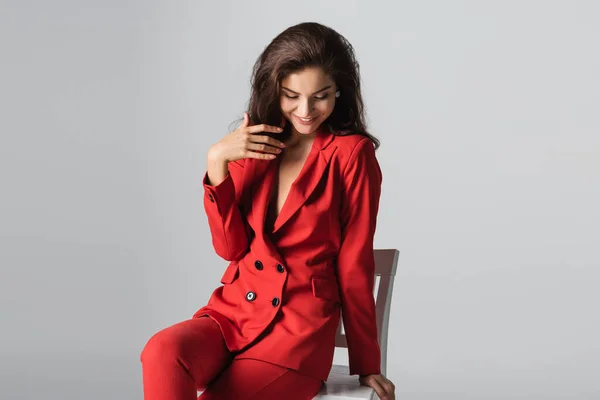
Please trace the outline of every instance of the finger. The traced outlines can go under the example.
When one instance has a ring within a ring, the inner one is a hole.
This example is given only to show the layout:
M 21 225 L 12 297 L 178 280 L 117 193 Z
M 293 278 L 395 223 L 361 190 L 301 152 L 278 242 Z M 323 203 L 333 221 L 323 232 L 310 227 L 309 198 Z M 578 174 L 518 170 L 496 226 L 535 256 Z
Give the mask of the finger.
M 396 399 L 395 398 L 395 387 L 392 382 L 388 380 L 387 382 L 386 382 L 382 385 L 389 399 L 390 400 Z
M 273 159 L 276 157 L 274 154 L 266 153 L 263 154 L 248 150 L 248 151 L 245 152 L 245 158 L 252 158 L 264 160 L 268 160 Z
M 369 383 L 369 386 L 373 388 L 378 396 L 379 399 L 382 399 L 389 400 L 389 399 L 386 394 L 385 390 L 384 390 L 376 379 L 372 379 Z
M 389 400 L 393 400 L 395 396 L 394 391 L 395 391 L 395 387 L 391 381 L 386 378 L 382 375 L 381 374 L 381 379 L 376 379 L 377 381 L 383 389 L 385 394 Z
M 267 132 L 271 132 L 278 133 L 282 132 L 283 129 L 279 127 L 272 126 L 264 124 L 258 124 L 260 125 L 255 125 L 248 127 L 247 132 L 253 134 L 251 133 Z
M 244 112 L 244 120 L 241 126 L 242 127 L 247 127 L 249 123 L 249 117 L 247 112 Z
M 278 147 L 271 146 L 266 144 L 256 143 L 249 142 L 246 147 L 249 150 L 264 152 L 270 153 L 277 154 L 281 153 L 282 150 Z
M 283 148 L 285 145 L 284 143 L 273 138 L 269 136 L 263 135 L 251 135 L 249 139 L 250 139 L 251 142 L 258 143 L 264 143 Z

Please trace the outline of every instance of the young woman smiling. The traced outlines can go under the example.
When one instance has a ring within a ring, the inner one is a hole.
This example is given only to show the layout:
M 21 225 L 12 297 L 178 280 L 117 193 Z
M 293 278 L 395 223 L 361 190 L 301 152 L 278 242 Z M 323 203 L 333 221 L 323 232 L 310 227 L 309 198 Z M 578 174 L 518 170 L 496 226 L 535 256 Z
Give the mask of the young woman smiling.
M 374 262 L 373 241 L 381 192 L 382 174 L 375 153 L 380 141 L 366 131 L 358 67 L 351 44 L 335 30 L 317 23 L 301 23 L 282 31 L 264 50 L 254 65 L 250 101 L 240 126 L 216 142 L 208 151 L 206 171 L 203 178 L 204 204 L 216 253 L 229 263 L 208 302 L 190 318 L 157 332 L 147 342 L 141 353 L 145 400 L 191 400 L 196 398 L 197 389 L 204 390 L 199 400 L 222 399 L 313 399 L 328 376 L 332 365 L 336 333 L 341 311 L 348 345 L 350 374 L 359 376 L 361 384 L 373 387 L 380 399 L 394 400 L 394 384 L 381 374 L 374 297 Z

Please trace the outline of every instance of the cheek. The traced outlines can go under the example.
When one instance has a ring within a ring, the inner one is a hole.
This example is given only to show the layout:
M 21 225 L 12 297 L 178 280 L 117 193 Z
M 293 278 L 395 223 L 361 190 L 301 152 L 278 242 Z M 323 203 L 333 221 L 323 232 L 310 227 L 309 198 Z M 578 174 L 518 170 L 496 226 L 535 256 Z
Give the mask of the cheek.
M 292 102 L 283 98 L 280 101 L 280 108 L 284 113 L 286 112 L 290 112 L 293 108 L 294 107 Z
M 328 103 L 320 105 L 319 109 L 324 116 L 328 116 L 333 112 L 335 104 L 334 102 L 329 103 L 328 101 Z

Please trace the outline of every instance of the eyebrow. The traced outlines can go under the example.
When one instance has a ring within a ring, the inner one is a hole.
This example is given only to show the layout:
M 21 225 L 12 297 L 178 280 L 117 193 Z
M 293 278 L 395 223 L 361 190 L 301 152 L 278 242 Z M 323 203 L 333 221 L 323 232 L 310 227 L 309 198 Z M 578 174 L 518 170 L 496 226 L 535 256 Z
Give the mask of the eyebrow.
M 332 87 L 332 85 L 329 85 L 313 93 L 313 95 L 319 93 Z M 282 86 L 282 89 L 284 89 L 295 94 L 301 94 L 299 93 L 294 91 L 288 88 Z

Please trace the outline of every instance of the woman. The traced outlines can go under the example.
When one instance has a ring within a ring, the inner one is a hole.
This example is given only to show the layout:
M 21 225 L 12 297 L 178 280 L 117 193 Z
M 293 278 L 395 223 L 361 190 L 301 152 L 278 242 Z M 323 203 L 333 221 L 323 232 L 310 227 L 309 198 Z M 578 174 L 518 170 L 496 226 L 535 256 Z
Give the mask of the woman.
M 334 30 L 316 23 L 301 23 L 285 30 L 266 47 L 254 66 L 249 110 L 240 126 L 211 147 L 208 153 L 208 167 L 203 179 L 204 201 L 215 251 L 229 263 L 221 279 L 222 285 L 213 292 L 208 302 L 189 319 L 163 329 L 150 338 L 141 355 L 145 400 L 186 400 L 195 398 L 197 389 L 204 391 L 198 399 L 313 399 L 328 376 L 332 363 L 341 307 L 349 354 L 350 374 L 359 376 L 361 384 L 373 387 L 380 398 L 393 400 L 395 386 L 380 373 L 380 357 L 373 295 L 374 275 L 373 241 L 381 189 L 382 176 L 374 151 L 380 144 L 365 128 L 358 66 L 351 45 Z

